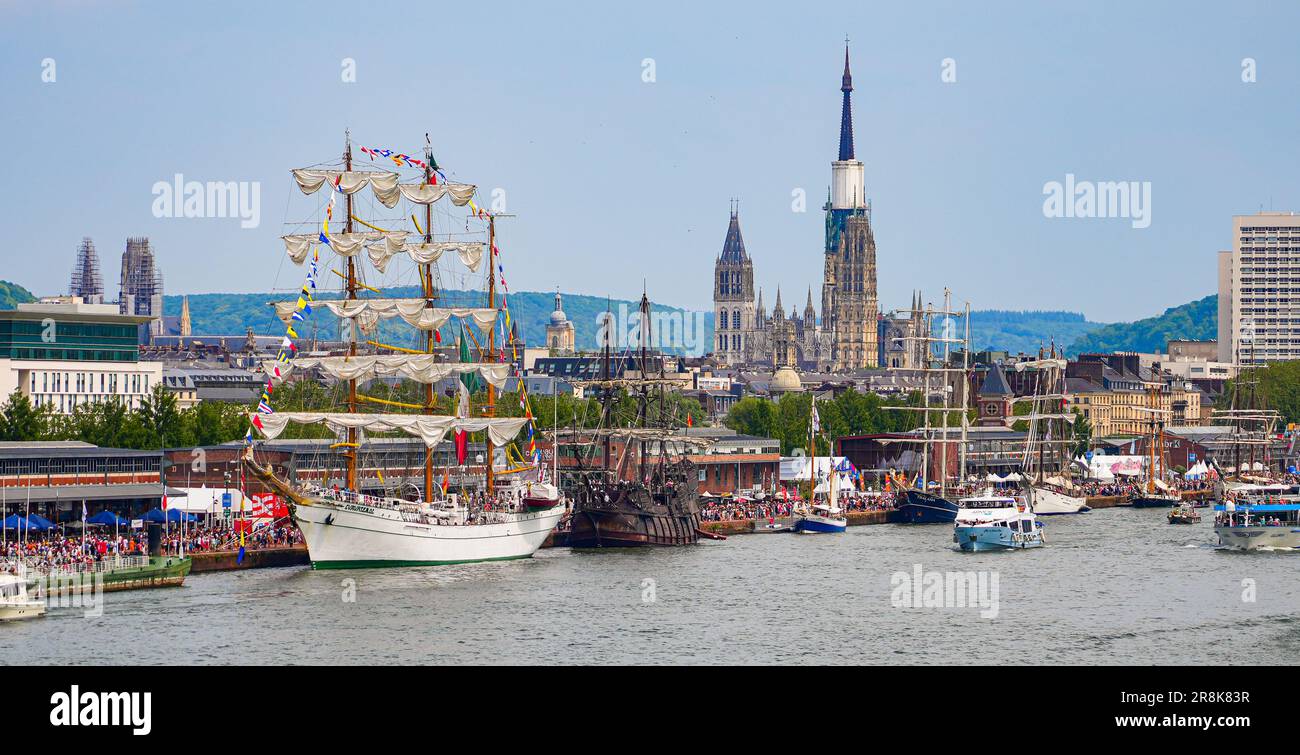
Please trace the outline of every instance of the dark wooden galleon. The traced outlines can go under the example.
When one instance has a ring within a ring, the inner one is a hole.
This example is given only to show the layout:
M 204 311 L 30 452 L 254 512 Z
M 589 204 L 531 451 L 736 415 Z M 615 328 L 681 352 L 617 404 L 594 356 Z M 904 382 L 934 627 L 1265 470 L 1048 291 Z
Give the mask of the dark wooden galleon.
M 695 544 L 701 538 L 697 467 L 682 450 L 692 440 L 671 429 L 685 419 L 671 416 L 665 397 L 665 379 L 662 354 L 654 358 L 648 351 L 650 315 L 649 298 L 644 294 L 640 306 L 641 328 L 636 380 L 614 380 L 610 367 L 610 343 L 604 344 L 602 376 L 589 387 L 599 391 L 602 407 L 600 429 L 596 432 L 601 442 L 601 467 L 581 470 L 576 484 L 568 492 L 574 504 L 566 545 L 579 548 L 679 545 Z M 631 428 L 616 428 L 616 405 L 623 395 L 635 400 L 636 415 Z M 615 435 L 623 437 L 623 452 L 616 462 L 611 443 Z M 651 363 L 657 361 L 657 378 L 651 375 Z
M 567 544 L 571 547 L 620 547 L 650 545 L 680 545 L 697 543 L 700 522 L 698 494 L 692 482 L 694 465 L 684 462 L 666 470 L 666 479 L 652 479 L 648 485 L 640 482 L 592 480 L 588 478 L 576 491 L 575 507 Z

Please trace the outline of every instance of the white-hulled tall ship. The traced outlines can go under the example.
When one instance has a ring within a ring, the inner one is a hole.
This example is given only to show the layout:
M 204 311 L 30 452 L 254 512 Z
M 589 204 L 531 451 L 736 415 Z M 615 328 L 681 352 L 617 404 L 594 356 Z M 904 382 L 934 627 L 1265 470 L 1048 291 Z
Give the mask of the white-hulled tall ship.
M 421 171 L 417 180 L 405 183 L 399 171 L 355 169 L 350 137 L 340 166 L 293 170 L 296 185 L 308 196 L 327 186 L 330 192 L 322 232 L 284 235 L 287 254 L 298 266 L 310 261 L 308 277 L 297 300 L 273 304 L 289 331 L 278 359 L 266 366 L 269 387 L 251 421 L 262 438 L 277 439 L 289 424 L 323 424 L 338 437 L 330 449 L 345 470 L 338 482 L 283 479 L 258 458 L 251 431 L 244 459 L 249 471 L 289 501 L 315 569 L 429 565 L 526 558 L 540 548 L 565 513 L 564 499 L 536 459 L 507 485 L 495 478 L 493 450 L 511 443 L 530 423 L 531 412 L 520 387 L 524 417 L 495 417 L 496 392 L 504 387 L 514 367 L 504 360 L 505 325 L 500 348 L 495 335 L 506 305 L 497 295 L 496 216 L 473 205 L 474 185 L 447 182 L 426 145 L 425 160 L 362 147 L 364 153 Z M 424 443 L 423 485 L 388 486 L 380 472 L 377 484 L 366 490 L 358 476 L 358 461 L 368 433 L 406 433 Z M 274 411 L 270 406 L 271 390 L 298 370 L 317 370 L 333 379 L 339 391 L 337 411 Z M 345 344 L 341 354 L 300 356 L 291 340 L 316 305 L 326 307 L 341 319 Z M 439 307 L 440 260 L 456 258 L 467 272 L 447 272 L 465 280 L 485 269 L 485 306 Z M 368 187 L 379 204 L 391 210 L 404 201 L 415 211 L 394 213 L 404 225 L 407 215 L 417 232 L 382 228 L 356 218 L 357 193 Z M 443 213 L 448 226 L 470 232 L 435 234 L 434 205 L 446 197 L 455 207 L 469 206 L 474 221 L 486 219 L 486 242 L 471 237 L 470 220 Z M 420 384 L 418 401 L 400 401 L 364 393 L 368 383 L 390 377 Z M 452 434 L 456 437 L 458 490 L 451 490 L 449 467 L 436 483 L 433 449 Z M 378 325 L 394 317 L 415 329 L 412 348 L 384 343 Z M 469 434 L 483 435 L 482 485 L 464 483 L 478 472 L 465 464 Z M 342 299 L 316 299 L 316 276 L 327 269 L 343 281 Z M 459 320 L 459 360 L 439 354 L 435 344 L 452 321 Z M 445 380 L 455 381 L 455 412 L 440 415 L 433 386 Z M 381 288 L 417 283 L 420 297 L 386 297 Z M 336 198 L 343 195 L 342 234 L 330 229 Z M 486 402 L 472 410 L 471 394 L 486 383 Z M 408 280 L 394 279 L 403 274 L 394 257 L 409 260 Z M 369 284 L 361 260 L 369 260 L 376 276 Z M 467 337 L 480 355 L 471 359 Z

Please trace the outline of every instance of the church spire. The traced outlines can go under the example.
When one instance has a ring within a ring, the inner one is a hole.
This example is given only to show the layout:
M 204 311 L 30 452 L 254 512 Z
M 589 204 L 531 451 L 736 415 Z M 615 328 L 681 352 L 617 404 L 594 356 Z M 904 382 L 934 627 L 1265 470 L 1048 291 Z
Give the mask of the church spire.
M 722 252 L 720 256 L 720 262 L 738 264 L 747 262 L 748 258 L 738 220 L 738 201 L 733 200 L 731 207 L 729 224 Z
M 838 160 L 843 161 L 854 160 L 854 151 L 850 96 L 853 89 L 850 70 L 848 45 L 846 37 L 845 62 L 841 90 L 843 94 L 842 114 L 840 134 L 839 155 Z

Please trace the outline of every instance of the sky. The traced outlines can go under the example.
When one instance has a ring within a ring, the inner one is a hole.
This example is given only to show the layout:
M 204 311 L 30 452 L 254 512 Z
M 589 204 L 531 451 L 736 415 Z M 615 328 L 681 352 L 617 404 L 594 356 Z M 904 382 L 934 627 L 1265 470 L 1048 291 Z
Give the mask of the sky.
M 731 199 L 737 199 L 745 242 L 769 309 L 780 286 L 786 307 L 820 300 L 825 196 L 838 143 L 844 39 L 851 40 L 856 157 L 864 162 L 877 248 L 881 307 L 904 307 L 915 288 L 937 303 L 945 286 L 975 309 L 1067 309 L 1104 323 L 1148 316 L 1216 291 L 1215 253 L 1231 244 L 1231 216 L 1266 209 L 1300 211 L 1300 46 L 1300 4 L 1139 2 L 757 2 L 547 3 L 116 2 L 109 0 L 0 1 L 0 130 L 10 167 L 0 193 L 8 240 L 0 275 L 42 295 L 64 293 L 80 239 L 91 236 L 99 251 L 111 299 L 127 236 L 150 236 L 170 293 L 253 292 L 286 286 L 280 235 L 305 218 L 289 169 L 337 160 L 348 129 L 355 143 L 419 154 L 429 132 L 436 158 L 453 179 L 478 184 L 482 200 L 498 189 L 512 218 L 499 225 L 512 288 L 636 298 L 644 284 L 657 302 L 698 309 L 711 308 L 713 264 L 723 245 Z M 188 180 L 258 182 L 260 223 L 245 229 L 238 218 L 155 217 L 153 186 L 180 173 Z M 1139 229 L 1128 217 L 1046 217 L 1044 186 L 1069 174 L 1080 182 L 1150 182 L 1150 225 Z M 356 80 L 344 81 L 349 58 Z

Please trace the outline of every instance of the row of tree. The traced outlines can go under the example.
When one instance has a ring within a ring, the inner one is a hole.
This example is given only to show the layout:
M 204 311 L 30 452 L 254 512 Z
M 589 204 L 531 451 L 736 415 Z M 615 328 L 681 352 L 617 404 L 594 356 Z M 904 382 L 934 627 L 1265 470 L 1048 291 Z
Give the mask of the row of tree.
M 204 402 L 183 410 L 179 408 L 176 396 L 161 386 L 157 386 L 134 408 L 115 400 L 78 405 L 71 413 L 61 414 L 48 405 L 34 406 L 27 395 L 15 390 L 0 408 L 0 440 L 15 441 L 79 440 L 103 447 L 142 449 L 212 445 L 240 438 L 247 430 L 246 406 Z
M 249 405 L 203 402 L 182 411 L 174 394 L 159 385 L 134 409 L 117 400 L 78 405 L 70 414 L 59 413 L 51 405 L 35 406 L 28 396 L 17 390 L 0 407 L 0 440 L 15 441 L 79 440 L 103 447 L 149 449 L 214 445 L 243 438 L 247 431 Z M 563 427 L 594 428 L 601 424 L 601 408 L 597 398 L 580 399 L 567 392 L 554 397 L 547 395 L 529 397 L 538 430 L 550 429 L 556 421 Z M 273 396 L 277 411 L 340 411 L 347 401 L 341 385 L 329 388 L 309 379 L 282 384 Z M 359 411 L 410 411 L 426 403 L 425 386 L 408 381 L 392 384 L 376 381 L 366 386 L 363 395 L 375 401 L 361 400 Z M 704 413 L 697 400 L 670 393 L 661 401 L 650 402 L 646 422 L 680 427 L 689 421 L 701 425 Z M 613 425 L 628 426 L 639 423 L 636 398 L 621 391 L 615 400 Z M 495 417 L 520 417 L 525 413 L 518 393 L 496 393 Z M 330 438 L 334 434 L 324 425 L 288 425 L 281 438 Z M 435 396 L 436 412 L 449 413 L 456 411 L 457 391 Z M 487 392 L 479 389 L 471 396 L 471 414 L 480 417 L 487 408 Z
M 917 392 L 904 398 L 885 398 L 876 394 L 847 390 L 830 399 L 818 402 L 818 413 L 822 429 L 817 440 L 817 454 L 828 454 L 831 450 L 829 439 L 853 435 L 910 431 L 924 424 L 924 412 L 908 410 L 921 406 L 921 396 Z M 809 442 L 812 393 L 786 393 L 776 401 L 755 397 L 742 398 L 729 411 L 723 424 L 743 434 L 781 440 L 781 454 L 789 455 L 797 448 L 806 449 Z M 950 427 L 960 427 L 960 411 L 952 411 L 947 421 Z M 942 418 L 932 412 L 932 423 L 941 424 Z

